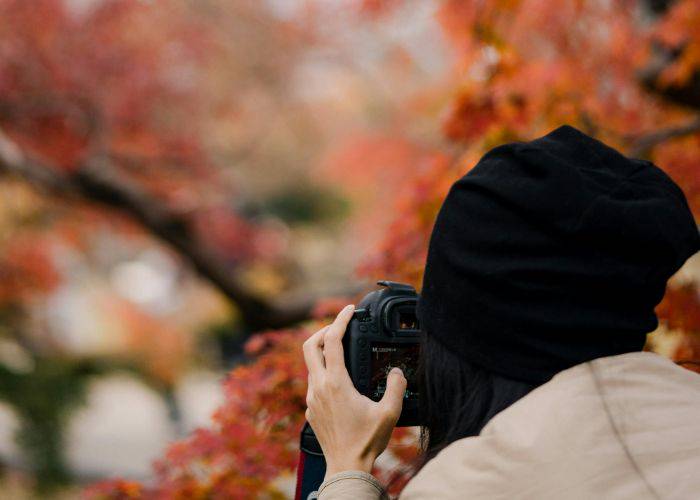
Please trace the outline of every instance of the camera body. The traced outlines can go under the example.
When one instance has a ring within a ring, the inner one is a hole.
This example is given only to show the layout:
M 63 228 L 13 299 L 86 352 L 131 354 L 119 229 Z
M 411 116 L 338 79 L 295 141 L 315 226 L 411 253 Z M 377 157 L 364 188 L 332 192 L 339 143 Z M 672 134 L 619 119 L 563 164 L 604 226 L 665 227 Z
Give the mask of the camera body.
M 376 284 L 385 287 L 366 295 L 358 305 L 343 337 L 343 343 L 346 366 L 357 391 L 375 401 L 380 400 L 385 392 L 387 375 L 393 366 L 401 368 L 408 383 L 404 397 L 403 410 L 396 426 L 408 426 L 419 425 L 418 387 L 417 372 L 420 350 L 421 332 L 416 313 L 418 295 L 413 287 L 409 285 L 390 281 L 380 281 Z

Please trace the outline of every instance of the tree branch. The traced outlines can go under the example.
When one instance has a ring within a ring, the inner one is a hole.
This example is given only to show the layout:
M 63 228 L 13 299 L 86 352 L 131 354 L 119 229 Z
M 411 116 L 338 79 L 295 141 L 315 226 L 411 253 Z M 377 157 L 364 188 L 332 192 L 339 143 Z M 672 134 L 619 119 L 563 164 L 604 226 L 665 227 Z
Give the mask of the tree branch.
M 661 97 L 670 102 L 696 110 L 700 110 L 700 71 L 696 71 L 682 84 L 661 85 L 658 79 L 665 69 L 676 61 L 683 51 L 684 47 L 671 48 L 652 42 L 652 55 L 648 64 L 637 72 L 637 78 L 642 87 L 648 91 Z
M 8 137 L 0 131 L 0 172 L 16 176 L 49 193 L 65 197 L 83 199 L 123 211 L 137 221 L 150 232 L 168 244 L 189 262 L 200 275 L 207 279 L 237 305 L 245 322 L 253 331 L 270 328 L 280 328 L 292 325 L 309 318 L 315 301 L 310 298 L 301 299 L 292 304 L 274 304 L 252 293 L 247 286 L 238 279 L 235 272 L 215 255 L 198 242 L 186 218 L 170 211 L 151 197 L 138 186 L 119 175 L 113 164 L 107 158 L 95 157 L 88 160 L 74 173 L 64 173 L 29 157 Z
M 634 157 L 642 157 L 648 155 L 652 148 L 659 144 L 672 139 L 700 132 L 700 115 L 687 123 L 682 125 L 664 128 L 650 133 L 635 137 L 628 138 L 630 145 L 627 151 L 628 155 Z

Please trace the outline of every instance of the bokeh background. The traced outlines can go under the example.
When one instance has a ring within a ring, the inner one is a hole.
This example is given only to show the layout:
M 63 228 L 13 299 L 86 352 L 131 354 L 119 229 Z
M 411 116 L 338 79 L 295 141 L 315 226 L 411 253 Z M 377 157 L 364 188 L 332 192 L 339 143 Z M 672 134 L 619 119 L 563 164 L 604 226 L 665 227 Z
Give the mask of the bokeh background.
M 506 141 L 531 139 L 567 122 L 631 155 L 655 161 L 682 186 L 696 215 L 700 205 L 700 0 L 80 0 L 0 0 L 0 498 L 288 498 L 293 491 L 297 436 L 303 418 L 305 378 L 300 342 L 346 303 L 355 301 L 380 278 L 420 284 L 430 227 L 448 187 L 491 147 Z M 649 336 L 648 347 L 696 369 L 700 354 L 700 260 L 696 256 L 675 276 L 659 309 L 660 328 Z M 415 433 L 401 429 L 375 472 L 399 491 L 415 451 Z

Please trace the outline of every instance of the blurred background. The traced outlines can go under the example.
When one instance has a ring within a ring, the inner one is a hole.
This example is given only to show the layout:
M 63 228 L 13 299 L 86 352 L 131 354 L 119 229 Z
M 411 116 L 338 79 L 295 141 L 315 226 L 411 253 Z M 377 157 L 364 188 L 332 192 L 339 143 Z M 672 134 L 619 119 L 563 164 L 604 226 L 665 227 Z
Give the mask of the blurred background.
M 0 0 L 0 498 L 287 498 L 293 490 L 294 449 L 303 409 L 305 376 L 298 345 L 319 323 L 384 277 L 419 285 L 430 228 L 447 188 L 489 148 L 506 141 L 533 138 L 567 122 L 633 155 L 655 161 L 682 186 L 696 215 L 700 211 L 700 1 L 694 0 L 161 0 Z M 648 347 L 681 362 L 700 358 L 700 263 L 696 257 L 676 275 L 658 312 L 661 322 Z M 416 451 L 409 434 L 398 434 L 382 468 L 394 471 Z

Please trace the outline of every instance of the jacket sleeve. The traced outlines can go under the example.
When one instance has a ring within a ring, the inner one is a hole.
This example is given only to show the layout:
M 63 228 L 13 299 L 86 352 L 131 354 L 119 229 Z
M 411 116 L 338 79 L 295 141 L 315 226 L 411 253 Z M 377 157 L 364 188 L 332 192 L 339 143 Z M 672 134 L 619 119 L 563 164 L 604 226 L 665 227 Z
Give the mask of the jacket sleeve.
M 375 477 L 365 472 L 359 471 L 348 471 L 335 474 L 323 482 L 318 491 L 318 500 L 388 500 L 388 497 L 384 489 Z

